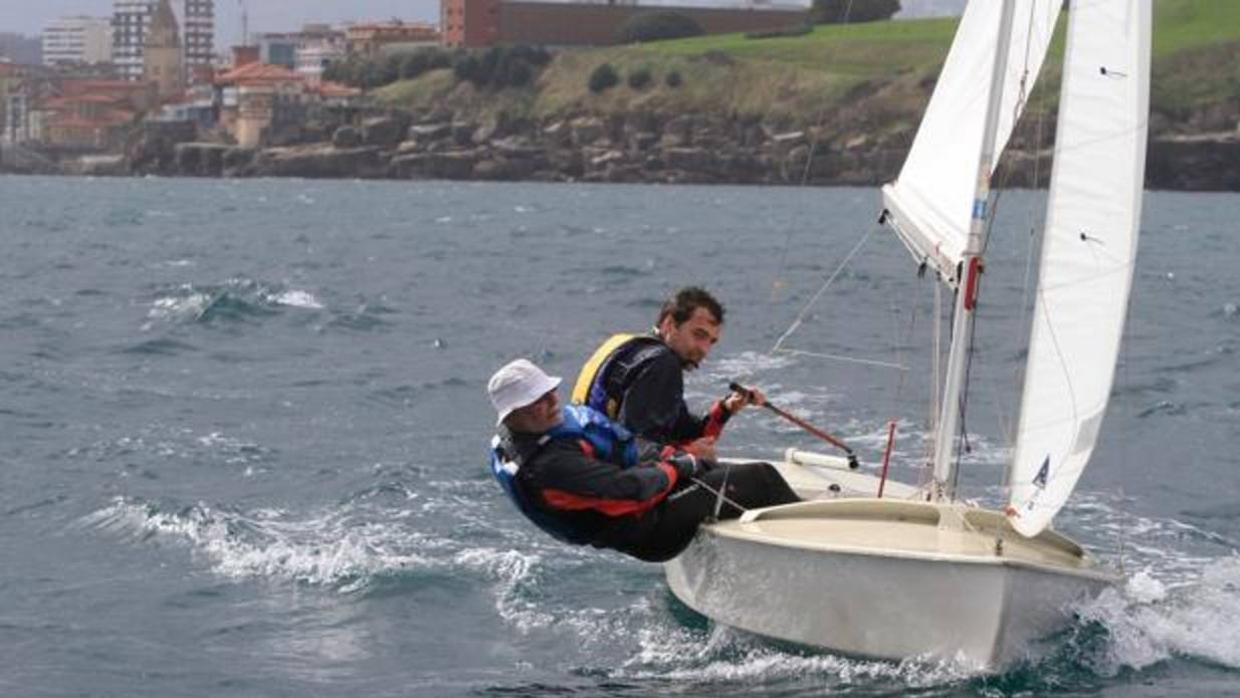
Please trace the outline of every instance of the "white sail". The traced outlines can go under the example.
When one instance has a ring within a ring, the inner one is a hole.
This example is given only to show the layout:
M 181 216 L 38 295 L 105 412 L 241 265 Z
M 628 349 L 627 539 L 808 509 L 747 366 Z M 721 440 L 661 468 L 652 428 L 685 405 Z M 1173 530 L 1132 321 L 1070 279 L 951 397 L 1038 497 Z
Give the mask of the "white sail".
M 897 180 L 882 189 L 889 222 L 919 262 L 924 261 L 939 271 L 945 280 L 952 284 L 969 234 L 987 107 L 1003 3 L 992 0 L 970 2 L 964 13 L 951 48 L 909 154 Z M 988 171 L 992 173 L 1044 60 L 1062 0 L 1016 0 L 994 156 Z
M 1010 478 L 1010 517 L 1015 528 L 1028 537 L 1043 531 L 1071 493 L 1094 449 L 1112 385 L 1132 279 L 1142 201 L 1147 133 L 1151 0 L 1091 0 L 1072 2 L 1059 121 L 1048 210 L 1018 432 Z

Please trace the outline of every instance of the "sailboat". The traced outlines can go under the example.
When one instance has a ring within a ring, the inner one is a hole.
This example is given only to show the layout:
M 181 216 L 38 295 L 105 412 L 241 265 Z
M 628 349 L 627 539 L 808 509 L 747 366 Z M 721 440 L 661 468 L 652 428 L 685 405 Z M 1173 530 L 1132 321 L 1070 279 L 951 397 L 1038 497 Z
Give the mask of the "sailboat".
M 932 481 L 921 487 L 887 482 L 881 495 L 879 478 L 848 467 L 846 459 L 791 449 L 775 464 L 806 501 L 745 512 L 739 519 L 705 524 L 689 548 L 664 566 L 670 589 L 684 604 L 719 623 L 775 639 L 871 658 L 962 661 L 984 668 L 998 668 L 1024 656 L 1033 642 L 1067 625 L 1074 605 L 1120 580 L 1118 575 L 1049 525 L 1070 496 L 1095 447 L 1113 382 L 1132 278 L 1142 199 L 1147 128 L 1151 19 L 1151 0 L 1075 0 L 1070 3 L 1058 124 L 1019 418 L 1005 489 L 1009 498 L 1002 510 L 986 509 L 958 498 L 956 487 L 968 364 L 993 203 L 992 175 L 1043 61 L 1062 6 L 1061 0 L 972 0 L 966 9 L 906 162 L 896 181 L 883 187 L 883 221 L 912 254 L 914 266 L 929 269 L 955 298 L 951 340 L 937 409 Z

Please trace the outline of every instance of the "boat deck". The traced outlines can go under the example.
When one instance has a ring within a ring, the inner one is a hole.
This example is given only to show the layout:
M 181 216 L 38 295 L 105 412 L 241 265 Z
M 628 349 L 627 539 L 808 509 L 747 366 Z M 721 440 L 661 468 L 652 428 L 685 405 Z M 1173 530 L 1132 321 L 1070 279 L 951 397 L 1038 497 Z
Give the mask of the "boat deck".
M 717 534 L 772 545 L 833 552 L 926 558 L 988 564 L 1017 564 L 1084 571 L 1095 570 L 1096 564 L 1078 545 L 1052 531 L 1031 539 L 1023 537 L 1009 526 L 1001 513 L 957 504 L 938 504 L 871 499 L 841 499 L 833 501 L 807 502 L 751 512 L 741 519 L 713 525 Z

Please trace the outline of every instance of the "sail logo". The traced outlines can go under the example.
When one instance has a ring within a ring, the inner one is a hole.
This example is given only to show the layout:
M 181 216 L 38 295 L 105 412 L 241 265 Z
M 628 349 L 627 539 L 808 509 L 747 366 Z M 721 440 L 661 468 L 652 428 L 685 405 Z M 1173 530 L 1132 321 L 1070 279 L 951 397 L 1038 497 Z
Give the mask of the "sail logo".
M 1038 472 L 1032 480 L 1033 484 L 1040 489 L 1045 489 L 1048 479 L 1049 474 L 1050 458 L 1049 453 L 1045 459 Z

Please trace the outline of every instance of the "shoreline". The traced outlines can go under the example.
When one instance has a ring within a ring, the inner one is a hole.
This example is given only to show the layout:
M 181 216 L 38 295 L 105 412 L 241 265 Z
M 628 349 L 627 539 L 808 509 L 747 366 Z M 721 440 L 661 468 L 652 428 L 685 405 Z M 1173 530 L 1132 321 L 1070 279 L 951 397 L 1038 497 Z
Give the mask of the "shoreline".
M 598 118 L 586 117 L 549 129 L 553 138 L 544 143 L 519 133 L 473 142 L 473 129 L 454 128 L 449 124 L 424 124 L 407 127 L 409 137 L 393 140 L 390 119 L 385 117 L 351 133 L 338 128 L 333 140 L 253 150 L 212 143 L 142 140 L 126 154 L 88 154 L 52 161 L 36 152 L 5 146 L 0 161 L 0 173 L 78 176 L 155 176 L 201 178 L 266 178 L 484 181 L 653 184 L 707 184 L 793 186 L 878 186 L 896 179 L 907 150 L 890 144 L 867 144 L 862 137 L 845 144 L 817 141 L 803 131 L 764 134 L 746 139 L 728 139 L 684 129 L 671 131 L 674 135 L 620 131 L 620 138 L 610 138 Z M 1240 133 L 1225 133 L 1150 138 L 1145 188 L 1154 190 L 1240 192 Z M 1007 150 L 994 177 L 998 187 L 1042 188 L 1048 186 L 1052 153 L 1015 148 Z M 379 129 L 389 135 L 378 139 Z

